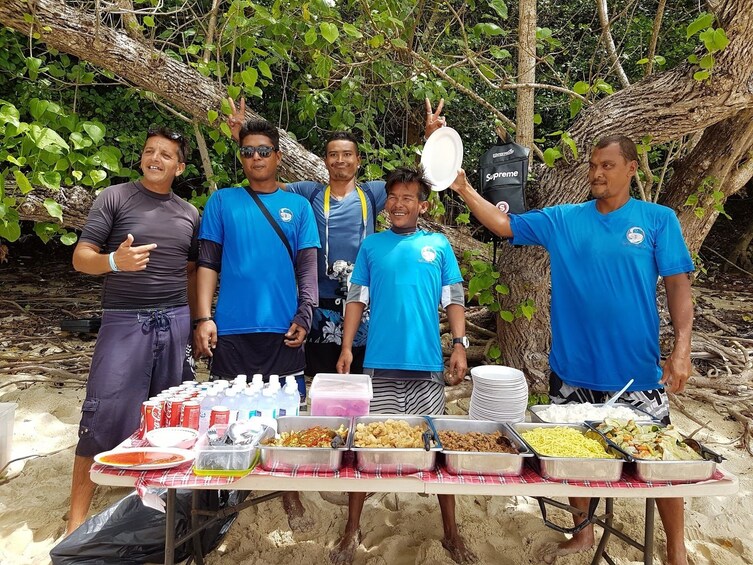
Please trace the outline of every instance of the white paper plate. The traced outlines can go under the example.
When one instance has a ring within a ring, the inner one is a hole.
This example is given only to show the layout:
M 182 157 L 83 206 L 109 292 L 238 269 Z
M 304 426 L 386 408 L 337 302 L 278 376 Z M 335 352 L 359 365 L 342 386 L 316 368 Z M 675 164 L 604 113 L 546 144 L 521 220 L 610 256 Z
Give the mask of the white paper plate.
M 127 449 L 120 448 L 98 454 L 94 458 L 95 462 L 113 467 L 126 469 L 139 470 L 144 470 L 167 469 L 172 468 L 194 460 L 195 455 L 194 452 L 189 450 L 176 448 L 139 447 Z M 137 452 L 142 452 L 152 454 L 163 454 L 165 458 L 172 456 L 179 457 L 176 460 L 167 462 L 144 463 L 140 464 L 111 462 L 107 460 L 109 456 L 125 453 L 133 454 Z
M 442 127 L 431 135 L 426 142 L 422 154 L 421 161 L 426 177 L 432 185 L 433 190 L 438 191 L 444 190 L 450 186 L 457 176 L 458 170 L 462 167 L 463 155 L 463 143 L 457 131 L 449 127 Z

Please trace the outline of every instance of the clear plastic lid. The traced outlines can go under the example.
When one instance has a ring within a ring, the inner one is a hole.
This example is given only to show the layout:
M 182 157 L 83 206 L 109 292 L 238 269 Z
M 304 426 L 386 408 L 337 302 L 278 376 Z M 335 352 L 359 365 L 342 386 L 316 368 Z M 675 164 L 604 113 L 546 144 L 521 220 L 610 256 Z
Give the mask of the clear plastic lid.
M 369 375 L 357 374 L 338 374 L 320 373 L 315 376 L 312 383 L 309 394 L 312 398 L 320 396 L 339 398 L 351 398 L 355 397 L 373 399 L 373 394 L 371 378 Z

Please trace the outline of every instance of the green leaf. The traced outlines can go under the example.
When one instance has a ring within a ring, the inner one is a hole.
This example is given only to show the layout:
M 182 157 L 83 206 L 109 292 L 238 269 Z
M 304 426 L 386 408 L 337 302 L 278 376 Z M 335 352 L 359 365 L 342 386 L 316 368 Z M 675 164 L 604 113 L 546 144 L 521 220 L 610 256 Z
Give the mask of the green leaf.
M 395 38 L 391 40 L 391 44 L 396 48 L 401 49 L 406 49 L 407 47 L 407 42 L 404 40 L 400 38 Z
M 660 55 L 655 55 L 654 58 L 654 63 L 659 66 L 664 66 L 666 63 L 666 58 Z
M 26 163 L 26 158 L 22 156 L 18 158 L 10 154 L 8 154 L 6 158 L 7 161 L 19 167 L 24 167 Z
M 152 28 L 155 26 L 155 22 L 153 17 L 151 16 L 144 16 L 142 21 L 144 25 L 150 28 Z
M 461 225 L 466 225 L 470 223 L 470 213 L 465 212 L 467 213 L 458 214 L 455 219 L 456 224 Z
M 259 61 L 257 65 L 258 69 L 264 77 L 271 79 L 273 78 L 273 76 L 270 68 L 268 64 L 264 61 Z
M 35 145 L 40 149 L 49 151 L 58 154 L 62 153 L 62 150 L 69 151 L 69 146 L 65 140 L 56 132 L 49 128 L 42 128 L 39 135 L 35 141 Z
M 104 146 L 97 153 L 99 160 L 99 164 L 104 168 L 117 174 L 120 169 L 120 160 L 121 154 L 120 150 L 113 146 Z
M 241 72 L 241 77 L 245 86 L 248 88 L 252 88 L 255 86 L 258 79 L 258 71 L 252 67 L 248 67 Z
M 489 3 L 490 7 L 494 10 L 501 19 L 508 19 L 508 8 L 506 4 L 503 0 L 490 0 Z
M 29 76 L 30 80 L 36 80 L 38 76 L 39 71 L 43 63 L 42 59 L 37 58 L 33 57 L 27 57 L 25 61 Z
M 51 103 L 47 100 L 41 100 L 36 98 L 32 98 L 29 103 L 29 110 L 32 116 L 35 120 L 39 121 Z
M 509 295 L 510 291 L 509 287 L 507 285 L 500 283 L 495 286 L 495 288 L 496 292 L 502 295 Z
M 78 132 L 74 132 L 68 137 L 73 144 L 75 150 L 86 149 L 84 148 L 90 147 L 93 143 L 91 139 L 84 137 L 82 133 Z
M 313 45 L 316 41 L 318 37 L 316 30 L 313 26 L 307 30 L 304 36 L 304 41 L 305 45 L 309 46 Z
M 62 178 L 59 172 L 52 171 L 47 171 L 38 175 L 37 177 L 40 183 L 47 188 L 54 190 L 60 189 L 61 182 Z
M 72 177 L 77 181 L 81 181 L 82 177 L 83 179 L 83 175 L 82 171 L 77 170 L 73 170 L 71 173 Z
M 475 25 L 471 29 L 473 33 L 477 35 L 496 36 L 503 35 L 504 31 L 498 25 L 491 23 L 487 22 L 483 22 Z
M 584 95 L 589 92 L 590 88 L 589 84 L 583 81 L 577 81 L 573 86 L 573 91 L 580 95 Z
M 92 181 L 92 185 L 96 185 L 101 182 L 105 180 L 107 176 L 106 172 L 100 169 L 96 169 L 89 172 L 88 176 Z
M 709 27 L 714 23 L 715 19 L 714 15 L 706 12 L 702 12 L 692 23 L 687 26 L 686 34 L 687 32 L 686 39 L 691 37 L 700 31 L 705 29 Z
M 502 319 L 506 322 L 511 323 L 514 321 L 514 315 L 511 311 L 507 310 L 501 310 L 499 314 Z
M 729 40 L 726 35 L 724 28 L 716 28 L 713 33 L 713 40 L 717 50 L 721 50 L 725 48 L 729 44 Z
M 324 39 L 331 44 L 335 42 L 339 36 L 339 32 L 336 26 L 329 22 L 324 22 L 320 24 L 320 31 Z
M 483 273 L 490 271 L 490 266 L 488 262 L 478 260 L 470 261 L 470 265 L 474 272 L 478 274 Z
M 12 171 L 13 172 L 17 186 L 22 194 L 26 194 L 32 191 L 33 187 L 27 177 L 19 170 Z
M 223 122 L 220 125 L 220 129 L 225 136 L 229 138 L 232 138 L 232 133 L 227 123 Z
M 10 124 L 14 126 L 18 126 L 20 122 L 20 114 L 18 110 L 13 105 L 9 104 L 3 104 L 0 108 L 0 121 L 4 124 Z
M 501 356 L 501 349 L 496 345 L 492 345 L 489 349 L 488 354 L 490 359 L 495 360 L 499 359 Z
M 50 216 L 59 220 L 62 222 L 63 221 L 62 206 L 54 200 L 49 198 L 45 199 L 43 204 L 47 211 Z
M 511 53 L 507 50 L 494 45 L 489 47 L 489 51 L 492 56 L 497 59 L 506 59 L 512 57 Z
M 217 119 L 219 115 L 217 111 L 215 110 L 209 110 L 207 113 L 208 120 L 211 124 L 212 123 Z
M 701 70 L 703 71 L 698 71 L 694 73 L 693 78 L 697 81 L 702 81 L 706 80 L 710 78 L 710 72 L 709 72 L 705 70 Z
M 36 222 L 33 228 L 35 232 L 42 241 L 45 244 L 51 240 L 54 235 L 58 230 L 58 225 L 54 223 L 48 222 Z
M 713 54 L 709 53 L 702 57 L 699 63 L 700 68 L 705 70 L 709 70 L 713 68 L 715 60 Z
M 647 64 L 649 61 L 649 59 L 647 58 L 642 58 L 637 61 L 636 64 L 641 65 Z
M 697 55 L 693 54 L 688 57 L 687 60 L 689 62 L 692 64 L 697 64 L 699 63 L 699 59 Z
M 540 125 L 542 122 L 542 118 L 540 114 L 536 113 L 535 113 L 533 117 L 533 121 L 534 125 Z
M 574 159 L 578 160 L 578 152 L 576 144 L 569 134 L 563 133 L 561 137 L 562 140 L 572 152 Z
M 228 101 L 228 100 L 223 98 L 220 102 L 221 106 L 221 110 L 224 114 L 229 116 L 232 115 L 232 109 Z M 240 93 L 240 87 L 238 90 L 239 90 Z M 234 99 L 237 97 L 233 97 Z
M 549 167 L 554 167 L 554 164 L 557 159 L 561 158 L 562 155 L 559 149 L 555 148 L 547 148 L 543 154 L 545 164 Z
M 694 209 L 694 213 L 699 219 L 703 219 L 705 215 L 705 210 L 702 208 L 698 207 Z
M 233 85 L 229 85 L 227 88 L 228 94 L 231 98 L 236 99 L 237 99 L 240 94 L 241 90 L 239 86 Z M 227 101 L 223 101 L 226 103 L 227 105 Z M 229 106 L 228 104 L 228 108 L 229 110 Z M 223 110 L 224 112 L 224 107 Z
M 87 121 L 82 124 L 82 127 L 92 140 L 97 145 L 104 137 L 106 130 L 104 125 L 100 123 L 96 122 Z
M 3 219 L 5 220 L 0 221 L 0 238 L 3 238 L 10 242 L 15 242 L 20 237 L 21 233 L 21 228 L 19 223 L 17 219 L 15 221 L 7 219 Z
M 493 69 L 492 69 L 487 65 L 483 63 L 479 63 L 478 67 L 481 74 L 485 77 L 490 80 L 496 80 L 497 76 Z
M 698 203 L 699 199 L 697 195 L 696 194 L 692 194 L 690 195 L 689 195 L 684 204 L 686 206 L 696 206 Z
M 363 35 L 354 25 L 347 23 L 343 23 L 343 31 L 348 35 L 355 38 L 359 39 L 363 37 Z
M 570 112 L 570 117 L 573 118 L 579 113 L 582 108 L 582 101 L 577 98 L 572 98 L 570 102 L 569 108 Z
M 536 310 L 535 306 L 533 304 L 525 303 L 521 305 L 521 309 L 522 313 L 530 322 Z
M 370 47 L 374 48 L 378 48 L 384 45 L 385 40 L 383 35 L 379 34 L 374 36 L 370 38 L 368 42 Z
M 65 232 L 60 238 L 61 243 L 67 246 L 70 246 L 76 243 L 77 239 L 77 236 L 75 232 Z

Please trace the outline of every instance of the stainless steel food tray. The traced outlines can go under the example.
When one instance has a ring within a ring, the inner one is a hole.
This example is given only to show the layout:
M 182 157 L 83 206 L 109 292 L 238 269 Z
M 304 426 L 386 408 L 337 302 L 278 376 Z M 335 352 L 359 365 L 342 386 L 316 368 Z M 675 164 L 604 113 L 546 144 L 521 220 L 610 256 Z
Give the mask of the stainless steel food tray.
M 539 413 L 553 405 L 549 404 L 542 404 L 540 405 L 533 405 L 528 408 L 531 415 L 531 422 L 550 423 L 557 423 L 566 424 L 566 422 L 553 422 L 542 419 Z M 643 417 L 635 421 L 638 423 L 655 423 L 656 421 L 651 414 L 630 404 L 618 402 L 615 406 L 623 406 L 632 410 Z M 604 402 L 599 404 L 593 404 L 594 407 L 600 407 L 604 406 Z
M 611 445 L 606 448 L 618 458 L 614 459 L 584 458 L 568 458 L 552 457 L 541 455 L 521 437 L 520 438 L 536 457 L 529 460 L 540 475 L 545 479 L 558 480 L 601 481 L 616 481 L 621 478 L 624 461 L 622 453 Z M 588 426 L 575 424 L 520 423 L 515 423 L 509 425 L 519 436 L 523 433 L 532 429 L 562 427 L 573 428 L 584 433 L 589 430 Z
M 454 431 L 460 433 L 467 433 L 471 432 L 488 433 L 500 432 L 509 439 L 518 450 L 519 454 L 485 452 L 449 451 L 443 446 L 442 452 L 445 466 L 448 472 L 452 474 L 471 474 L 509 476 L 520 476 L 526 458 L 533 457 L 533 454 L 522 440 L 503 423 L 484 421 L 449 418 L 430 417 L 431 422 L 438 433 L 442 431 Z
M 696 441 L 683 436 L 687 444 L 703 457 L 703 460 L 689 461 L 666 461 L 642 459 L 636 457 L 621 448 L 598 431 L 594 425 L 589 425 L 595 432 L 602 436 L 607 443 L 622 454 L 628 461 L 627 471 L 640 481 L 647 482 L 680 482 L 685 483 L 702 481 L 710 479 L 715 473 L 717 464 L 724 460 L 721 456 Z
M 356 464 L 359 471 L 370 473 L 395 473 L 408 474 L 416 472 L 434 470 L 436 463 L 437 454 L 442 448 L 432 424 L 429 419 L 423 416 L 391 415 L 390 414 L 355 417 L 349 443 L 350 449 L 356 453 Z M 360 423 L 366 424 L 389 420 L 405 420 L 411 426 L 421 425 L 433 433 L 434 444 L 428 452 L 422 448 L 367 448 L 355 446 L 355 434 L 356 426 Z
M 261 465 L 265 470 L 286 471 L 332 471 L 341 469 L 343 455 L 347 450 L 347 442 L 352 434 L 350 418 L 346 417 L 302 416 L 285 416 L 277 419 L 278 433 L 304 430 L 317 426 L 323 426 L 334 430 L 343 425 L 349 430 L 348 437 L 341 448 L 280 447 L 276 446 L 263 445 L 262 442 L 275 436 L 274 430 L 270 427 L 259 440 L 259 448 L 261 455 Z

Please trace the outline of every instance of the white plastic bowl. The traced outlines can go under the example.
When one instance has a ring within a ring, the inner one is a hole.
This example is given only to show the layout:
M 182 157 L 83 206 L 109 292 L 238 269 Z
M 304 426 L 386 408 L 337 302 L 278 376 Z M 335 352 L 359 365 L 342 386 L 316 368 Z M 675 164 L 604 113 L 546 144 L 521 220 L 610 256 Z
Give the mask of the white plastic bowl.
M 167 427 L 152 430 L 146 433 L 145 438 L 151 446 L 155 447 L 166 448 L 171 447 L 185 449 L 190 449 L 198 439 L 198 431 L 190 428 L 180 427 Z

